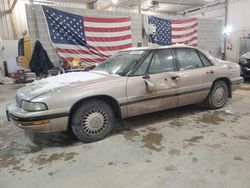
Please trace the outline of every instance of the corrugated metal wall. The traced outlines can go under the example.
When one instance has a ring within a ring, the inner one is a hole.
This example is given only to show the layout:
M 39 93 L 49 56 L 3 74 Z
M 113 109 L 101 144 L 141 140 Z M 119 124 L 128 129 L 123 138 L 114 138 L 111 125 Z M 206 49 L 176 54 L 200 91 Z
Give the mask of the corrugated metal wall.
M 20 38 L 25 30 L 27 30 L 27 25 L 25 7 L 25 2 L 23 1 L 17 1 L 16 5 L 11 14 L 10 9 L 9 1 L 7 0 L 0 0 L 0 37 L 4 40 L 11 40 Z
M 4 40 L 13 39 L 14 37 L 13 28 L 11 20 L 11 16 L 9 12 L 9 5 L 8 0 L 0 0 L 0 37 Z

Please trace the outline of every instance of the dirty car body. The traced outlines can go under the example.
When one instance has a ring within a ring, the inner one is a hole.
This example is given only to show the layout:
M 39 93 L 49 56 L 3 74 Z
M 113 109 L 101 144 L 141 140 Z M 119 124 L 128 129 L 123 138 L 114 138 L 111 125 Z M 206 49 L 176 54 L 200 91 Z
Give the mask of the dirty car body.
M 115 125 L 114 119 L 122 119 L 148 113 L 190 104 L 203 102 L 208 108 L 215 109 L 222 107 L 226 102 L 228 98 L 232 97 L 232 92 L 238 88 L 243 80 L 240 76 L 240 68 L 238 64 L 219 60 L 212 57 L 199 49 L 185 46 L 169 46 L 171 47 L 153 48 L 135 48 L 119 52 L 104 63 L 98 65 L 93 71 L 87 72 L 70 73 L 49 78 L 32 83 L 18 90 L 16 96 L 16 101 L 7 107 L 7 114 L 14 121 L 18 127 L 35 132 L 42 133 L 61 131 L 65 131 L 71 129 L 78 139 L 85 142 L 95 141 L 103 138 L 111 132 Z

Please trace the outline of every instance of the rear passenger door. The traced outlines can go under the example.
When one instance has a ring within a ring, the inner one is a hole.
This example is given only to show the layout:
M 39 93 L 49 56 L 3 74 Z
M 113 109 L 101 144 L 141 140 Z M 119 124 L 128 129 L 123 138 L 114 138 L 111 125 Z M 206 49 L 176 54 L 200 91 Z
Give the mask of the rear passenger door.
M 178 89 L 179 98 L 178 99 L 178 105 L 183 105 L 200 102 L 204 100 L 207 96 L 213 83 L 214 77 L 215 72 L 213 64 L 206 56 L 197 50 L 190 48 L 175 48 L 174 51 L 178 64 L 180 80 L 180 86 Z

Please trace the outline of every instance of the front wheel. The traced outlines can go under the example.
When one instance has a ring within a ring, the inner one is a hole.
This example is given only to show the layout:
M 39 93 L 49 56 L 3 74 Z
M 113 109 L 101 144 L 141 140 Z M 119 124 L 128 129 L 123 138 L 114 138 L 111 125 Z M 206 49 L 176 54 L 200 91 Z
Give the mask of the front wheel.
M 101 100 L 92 100 L 85 102 L 81 105 L 78 108 L 73 115 L 71 125 L 72 130 L 74 134 L 80 141 L 85 142 L 91 142 L 103 139 L 106 136 L 110 134 L 113 129 L 114 125 L 114 113 L 111 107 L 105 102 Z
M 223 107 L 227 101 L 228 97 L 228 87 L 225 81 L 220 80 L 220 81 L 215 82 L 213 85 L 207 98 L 205 101 L 205 104 L 208 108 L 213 109 L 217 109 Z

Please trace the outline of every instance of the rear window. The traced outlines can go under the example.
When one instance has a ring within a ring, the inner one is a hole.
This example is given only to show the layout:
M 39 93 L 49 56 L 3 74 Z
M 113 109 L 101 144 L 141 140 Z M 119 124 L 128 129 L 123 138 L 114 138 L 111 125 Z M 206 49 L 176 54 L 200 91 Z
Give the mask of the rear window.
M 180 70 L 184 70 L 200 68 L 203 67 L 203 64 L 199 56 L 196 51 L 197 50 L 186 48 L 181 48 L 179 49 L 175 49 L 176 54 L 180 65 Z

